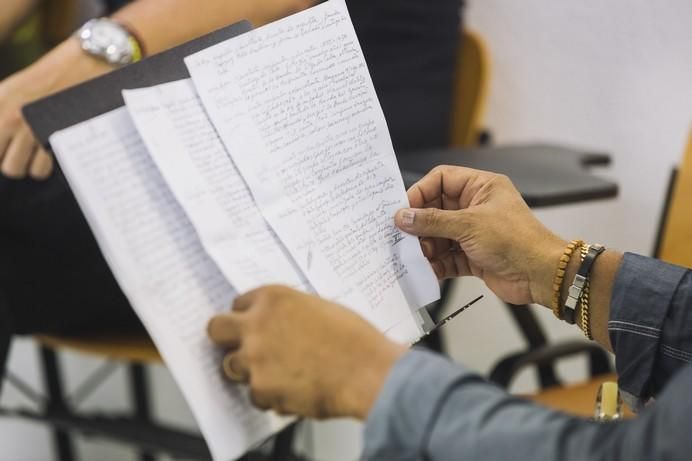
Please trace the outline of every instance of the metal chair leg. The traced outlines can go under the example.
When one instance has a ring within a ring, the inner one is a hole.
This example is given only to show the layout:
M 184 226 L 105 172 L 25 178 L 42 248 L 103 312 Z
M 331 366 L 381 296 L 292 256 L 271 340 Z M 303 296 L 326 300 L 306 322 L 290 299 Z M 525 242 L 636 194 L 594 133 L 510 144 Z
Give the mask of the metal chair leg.
M 57 355 L 55 351 L 49 348 L 41 347 L 40 351 L 43 370 L 43 375 L 47 396 L 45 412 L 50 413 L 68 413 L 69 411 L 64 395 L 59 365 Z M 55 428 L 53 431 L 53 439 L 58 461 L 74 461 L 76 458 L 72 439 L 69 432 Z
M 507 303 L 508 310 L 519 328 L 528 344 L 530 351 L 547 345 L 547 339 L 541 327 L 537 318 L 528 305 L 514 305 Z M 542 389 L 551 387 L 560 384 L 554 368 L 552 364 L 541 364 L 537 369 L 538 379 Z
M 145 366 L 140 364 L 129 364 L 130 383 L 133 402 L 134 416 L 141 421 L 151 423 L 151 409 L 149 396 L 148 379 Z M 140 451 L 140 461 L 155 461 L 155 454 L 145 451 Z

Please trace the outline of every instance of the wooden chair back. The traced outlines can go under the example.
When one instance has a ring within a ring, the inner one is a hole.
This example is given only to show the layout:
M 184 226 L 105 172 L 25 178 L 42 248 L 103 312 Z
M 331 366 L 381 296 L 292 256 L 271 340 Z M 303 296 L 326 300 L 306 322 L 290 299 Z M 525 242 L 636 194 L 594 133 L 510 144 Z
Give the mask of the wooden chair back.
M 461 41 L 457 58 L 453 110 L 451 128 L 451 144 L 455 147 L 465 147 L 477 145 L 482 129 L 482 120 L 487 103 L 490 72 L 489 57 L 487 48 L 479 35 L 471 31 L 464 30 L 459 37 Z
M 690 132 L 686 149 L 681 163 L 674 177 L 674 182 L 671 186 L 669 201 L 666 208 L 664 222 L 661 233 L 661 239 L 657 256 L 661 259 L 674 264 L 692 268 L 692 132 Z

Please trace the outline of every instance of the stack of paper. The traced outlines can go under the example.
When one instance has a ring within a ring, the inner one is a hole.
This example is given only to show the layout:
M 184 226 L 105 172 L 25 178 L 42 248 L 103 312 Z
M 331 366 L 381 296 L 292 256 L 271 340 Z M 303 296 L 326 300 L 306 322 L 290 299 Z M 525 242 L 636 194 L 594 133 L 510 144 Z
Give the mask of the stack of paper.
M 421 334 L 415 310 L 439 298 L 438 282 L 422 254 L 417 239 L 397 231 L 392 219 L 396 211 L 408 203 L 383 114 L 344 2 L 332 1 L 201 51 L 184 59 L 192 79 L 122 92 L 127 105 L 58 132 L 49 140 L 118 282 L 151 335 L 190 404 L 215 459 L 234 459 L 281 427 L 284 421 L 251 408 L 245 387 L 226 383 L 219 372 L 220 354 L 205 337 L 206 324 L 213 314 L 229 308 L 236 293 L 271 283 L 284 284 L 337 301 L 359 313 L 395 340 L 412 342 Z

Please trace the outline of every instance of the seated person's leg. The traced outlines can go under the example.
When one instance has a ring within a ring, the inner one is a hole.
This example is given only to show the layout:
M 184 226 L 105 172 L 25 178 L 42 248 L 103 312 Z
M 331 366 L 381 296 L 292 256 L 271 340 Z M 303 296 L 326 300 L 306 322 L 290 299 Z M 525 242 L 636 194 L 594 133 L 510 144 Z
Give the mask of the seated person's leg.
M 14 334 L 48 333 L 53 334 L 85 335 L 111 333 L 116 334 L 143 334 L 143 328 L 114 279 L 76 202 L 62 174 L 57 170 L 47 182 L 19 181 L 0 178 L 0 252 L 2 256 L 0 270 L 3 309 L 11 322 Z

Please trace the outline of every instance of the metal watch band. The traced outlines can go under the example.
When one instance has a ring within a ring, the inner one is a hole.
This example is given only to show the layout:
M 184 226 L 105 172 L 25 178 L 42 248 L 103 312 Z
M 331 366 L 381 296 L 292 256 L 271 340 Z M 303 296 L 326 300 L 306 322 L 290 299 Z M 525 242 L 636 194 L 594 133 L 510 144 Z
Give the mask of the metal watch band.
M 576 308 L 582 295 L 585 286 L 596 258 L 605 250 L 605 247 L 599 244 L 593 244 L 588 247 L 588 250 L 568 291 L 568 295 L 562 310 L 562 317 L 568 324 L 576 324 Z
M 147 56 L 143 41 L 137 32 L 131 27 L 127 24 L 120 20 L 112 20 L 118 24 L 129 33 L 130 37 L 129 39 L 131 44 L 133 47 L 133 63 L 139 62 Z

